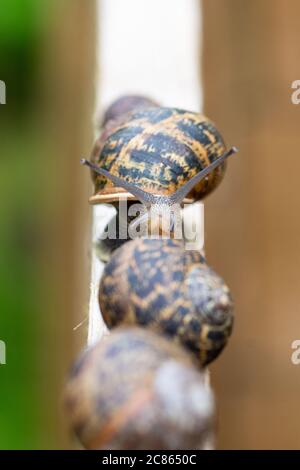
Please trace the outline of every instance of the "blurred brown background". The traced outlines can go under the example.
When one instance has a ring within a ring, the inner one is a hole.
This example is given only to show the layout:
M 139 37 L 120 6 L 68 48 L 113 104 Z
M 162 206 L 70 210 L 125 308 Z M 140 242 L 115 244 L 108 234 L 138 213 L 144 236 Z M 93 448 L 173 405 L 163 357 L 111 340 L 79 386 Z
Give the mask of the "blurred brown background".
M 300 367 L 291 363 L 291 341 L 300 338 L 300 225 L 299 214 L 300 204 L 299 189 L 300 107 L 291 103 L 291 83 L 300 77 L 300 2 L 296 0 L 203 0 L 204 48 L 203 52 L 204 110 L 218 125 L 229 145 L 237 145 L 241 153 L 229 163 L 227 175 L 219 190 L 206 201 L 206 245 L 209 262 L 223 275 L 231 287 L 236 303 L 236 321 L 234 334 L 226 352 L 211 368 L 219 405 L 219 429 L 218 444 L 220 448 L 300 448 L 299 402 L 300 382 Z

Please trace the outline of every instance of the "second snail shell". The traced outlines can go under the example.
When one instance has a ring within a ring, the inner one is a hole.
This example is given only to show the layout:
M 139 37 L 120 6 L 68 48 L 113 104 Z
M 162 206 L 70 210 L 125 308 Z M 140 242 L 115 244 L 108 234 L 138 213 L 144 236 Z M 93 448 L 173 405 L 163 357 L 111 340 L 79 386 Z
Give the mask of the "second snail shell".
M 217 357 L 225 346 L 233 326 L 233 303 L 230 292 L 223 280 L 208 266 L 200 252 L 186 250 L 183 241 L 172 239 L 136 239 L 126 243 L 113 254 L 106 266 L 100 283 L 99 298 L 100 309 L 107 326 L 111 328 L 121 324 L 141 326 L 162 334 L 183 346 L 192 353 L 201 366 L 205 366 Z

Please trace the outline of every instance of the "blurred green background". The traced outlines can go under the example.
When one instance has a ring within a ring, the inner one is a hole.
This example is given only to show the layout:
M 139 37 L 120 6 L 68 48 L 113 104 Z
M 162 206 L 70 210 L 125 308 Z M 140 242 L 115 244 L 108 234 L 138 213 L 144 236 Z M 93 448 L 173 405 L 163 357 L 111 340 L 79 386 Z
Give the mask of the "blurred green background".
M 87 228 L 87 181 L 81 173 L 79 162 L 80 155 L 89 151 L 90 141 L 92 90 L 89 82 L 93 66 L 93 3 L 80 0 L 0 0 L 0 79 L 6 83 L 7 103 L 0 106 L 0 254 L 0 340 L 5 341 L 7 352 L 7 365 L 0 365 L 0 449 L 61 448 L 69 445 L 61 409 L 61 390 L 65 374 L 76 347 L 76 340 L 81 345 L 85 338 L 85 326 L 74 332 L 73 327 L 83 319 L 86 294 L 83 280 L 86 273 L 87 257 L 79 234 Z M 75 288 L 79 292 L 75 302 L 71 291 Z M 81 263 L 80 274 L 77 279 L 77 263 Z

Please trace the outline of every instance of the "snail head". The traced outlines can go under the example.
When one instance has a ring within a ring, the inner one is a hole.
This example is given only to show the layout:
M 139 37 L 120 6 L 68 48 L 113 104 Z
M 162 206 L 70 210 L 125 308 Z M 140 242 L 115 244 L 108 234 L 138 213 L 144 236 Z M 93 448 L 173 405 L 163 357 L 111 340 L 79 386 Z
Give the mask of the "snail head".
M 188 194 L 197 184 L 211 173 L 214 169 L 223 164 L 226 159 L 238 151 L 237 147 L 231 147 L 229 150 L 191 178 L 190 180 L 169 196 L 156 195 L 145 191 L 136 185 L 114 175 L 108 171 L 83 158 L 80 163 L 91 168 L 94 172 L 103 176 L 109 179 L 117 186 L 121 187 L 136 197 L 142 204 L 144 208 L 140 215 L 135 218 L 130 224 L 130 228 L 135 231 L 138 226 L 153 222 L 153 216 L 158 222 L 161 228 L 164 222 L 167 218 L 168 222 L 168 232 L 172 231 L 181 205 L 184 199 Z M 161 233 L 165 232 L 162 227 Z

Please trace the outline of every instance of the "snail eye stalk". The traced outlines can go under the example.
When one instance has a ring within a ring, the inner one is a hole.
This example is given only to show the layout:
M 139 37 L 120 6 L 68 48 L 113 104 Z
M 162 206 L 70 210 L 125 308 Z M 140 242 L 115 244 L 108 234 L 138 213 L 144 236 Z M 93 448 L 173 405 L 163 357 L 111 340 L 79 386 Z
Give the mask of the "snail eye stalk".
M 121 187 L 132 194 L 143 204 L 147 207 L 153 204 L 157 204 L 160 199 L 157 195 L 154 195 L 143 190 L 137 186 L 127 181 L 112 174 L 108 171 L 83 158 L 81 159 L 81 163 L 91 168 L 95 172 L 109 179 L 117 186 Z M 189 181 L 170 196 L 163 197 L 164 202 L 166 202 L 170 205 L 181 203 L 187 195 L 194 187 L 197 184 L 215 169 L 222 164 L 223 164 L 226 159 L 233 154 L 238 152 L 237 147 L 231 147 L 228 151 L 190 179 Z
M 220 157 L 218 158 L 212 163 L 198 173 L 194 176 L 184 185 L 169 197 L 170 201 L 174 204 L 182 202 L 187 195 L 194 187 L 197 184 L 215 169 L 222 164 L 223 164 L 226 159 L 233 154 L 238 152 L 238 149 L 236 147 L 232 147 Z
M 147 206 L 155 202 L 155 197 L 151 194 L 144 191 L 137 186 L 130 183 L 123 179 L 116 176 L 112 174 L 108 171 L 98 166 L 84 158 L 80 160 L 82 164 L 87 166 L 97 173 L 109 179 L 117 186 L 121 187 L 132 194 L 143 204 Z

